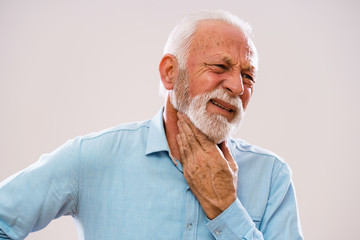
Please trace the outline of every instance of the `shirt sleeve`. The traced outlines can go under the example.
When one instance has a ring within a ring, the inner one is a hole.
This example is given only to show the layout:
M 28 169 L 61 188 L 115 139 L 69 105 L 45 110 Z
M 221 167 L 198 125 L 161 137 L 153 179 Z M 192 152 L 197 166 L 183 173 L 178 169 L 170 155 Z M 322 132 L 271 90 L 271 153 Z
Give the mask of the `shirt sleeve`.
M 10 239 L 4 232 L 0 229 L 0 239 Z
M 81 138 L 69 141 L 51 153 L 41 156 L 39 160 L 25 169 L 3 181 L 0 185 L 0 239 L 23 239 L 31 232 L 39 230 L 47 226 L 50 221 L 63 215 L 75 215 L 77 211 L 78 187 L 78 177 L 80 169 L 80 160 L 79 151 L 81 143 Z
M 222 213 L 214 219 L 208 222 L 208 227 L 215 239 L 220 240 L 230 239 L 253 240 L 273 239 L 282 240 L 303 240 L 294 190 L 291 180 L 291 174 L 290 170 L 286 164 L 282 162 L 282 165 L 275 175 L 273 175 L 269 197 L 266 209 L 263 217 L 260 223 L 259 229 L 257 229 L 254 223 L 244 207 L 242 205 L 239 198 Z

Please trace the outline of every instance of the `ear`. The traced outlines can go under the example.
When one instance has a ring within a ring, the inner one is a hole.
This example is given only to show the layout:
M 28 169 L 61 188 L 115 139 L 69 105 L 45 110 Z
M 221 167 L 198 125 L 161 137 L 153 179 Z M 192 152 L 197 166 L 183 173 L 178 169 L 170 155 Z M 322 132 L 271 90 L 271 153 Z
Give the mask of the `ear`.
M 167 55 L 164 55 L 159 65 L 159 70 L 161 78 L 161 80 L 165 88 L 165 89 L 170 90 L 172 89 L 177 77 L 178 73 L 178 62 L 175 56 L 174 56 L 170 54 L 165 54 Z

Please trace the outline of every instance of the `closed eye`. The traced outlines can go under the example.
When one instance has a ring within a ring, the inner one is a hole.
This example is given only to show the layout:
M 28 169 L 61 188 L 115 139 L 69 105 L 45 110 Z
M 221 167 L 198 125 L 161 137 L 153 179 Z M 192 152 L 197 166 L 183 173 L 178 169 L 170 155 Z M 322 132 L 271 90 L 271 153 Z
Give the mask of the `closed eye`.
M 213 65 L 224 70 L 228 70 L 228 67 L 226 65 L 222 64 L 215 64 Z

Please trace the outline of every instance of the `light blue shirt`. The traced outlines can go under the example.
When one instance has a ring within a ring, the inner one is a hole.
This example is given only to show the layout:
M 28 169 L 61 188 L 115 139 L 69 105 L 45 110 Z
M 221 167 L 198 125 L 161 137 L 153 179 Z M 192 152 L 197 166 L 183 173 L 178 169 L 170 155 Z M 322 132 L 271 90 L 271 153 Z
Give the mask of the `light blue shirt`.
M 238 165 L 238 189 L 236 201 L 215 219 L 209 220 L 185 180 L 180 163 L 175 164 L 171 159 L 163 125 L 162 110 L 153 119 L 144 122 L 126 124 L 71 140 L 49 154 L 45 154 L 35 163 L 24 170 L 10 177 L 0 184 L 0 239 L 23 239 L 31 232 L 44 228 L 51 220 L 64 215 L 72 215 L 76 223 L 80 239 L 93 240 L 103 240 L 122 239 L 128 240 L 143 239 L 165 240 L 188 239 L 257 239 L 282 240 L 302 239 L 294 190 L 291 180 L 291 173 L 287 165 L 274 154 L 240 140 L 228 139 L 228 145 Z

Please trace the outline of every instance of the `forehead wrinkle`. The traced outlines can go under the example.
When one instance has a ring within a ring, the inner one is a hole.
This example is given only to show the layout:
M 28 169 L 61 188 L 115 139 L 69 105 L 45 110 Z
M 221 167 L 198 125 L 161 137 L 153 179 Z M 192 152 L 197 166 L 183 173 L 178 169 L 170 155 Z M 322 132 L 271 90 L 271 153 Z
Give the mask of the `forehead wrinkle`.
M 232 58 L 227 56 L 224 56 L 222 59 L 225 63 L 231 66 L 237 66 L 243 71 L 248 71 L 252 72 L 255 71 L 255 66 L 252 65 L 252 59 L 251 57 L 247 57 L 246 56 L 245 61 L 239 61 L 238 63 L 234 62 Z
M 190 47 L 191 54 L 199 55 L 208 55 L 207 60 L 203 59 L 206 61 L 211 60 L 221 60 L 230 65 L 239 67 L 242 70 L 250 71 L 254 71 L 257 67 L 256 58 L 256 52 L 254 48 L 253 44 L 251 40 L 248 35 L 243 34 L 240 39 L 228 38 L 227 35 L 222 34 L 218 34 L 219 28 L 213 28 L 209 27 L 205 24 L 207 21 L 199 23 L 197 30 L 194 33 Z M 230 46 L 236 46 L 237 49 L 229 50 Z M 209 55 L 209 51 L 214 51 L 215 49 L 215 53 Z M 228 49 L 223 51 L 219 48 Z M 236 52 L 241 54 L 234 53 Z
M 208 28 L 203 24 L 199 24 L 199 25 L 193 36 L 192 40 L 191 49 L 194 50 L 198 50 L 202 49 L 202 50 L 206 51 L 210 48 L 213 48 L 214 46 L 218 47 L 220 46 L 227 47 L 231 45 L 233 40 L 229 39 L 226 35 L 220 34 L 217 28 Z

